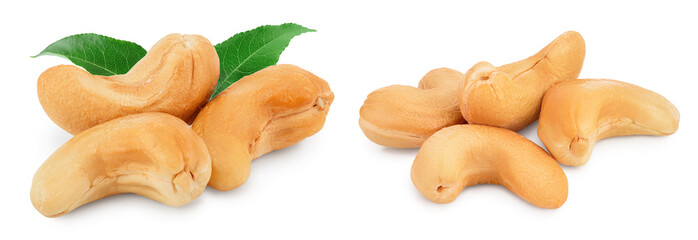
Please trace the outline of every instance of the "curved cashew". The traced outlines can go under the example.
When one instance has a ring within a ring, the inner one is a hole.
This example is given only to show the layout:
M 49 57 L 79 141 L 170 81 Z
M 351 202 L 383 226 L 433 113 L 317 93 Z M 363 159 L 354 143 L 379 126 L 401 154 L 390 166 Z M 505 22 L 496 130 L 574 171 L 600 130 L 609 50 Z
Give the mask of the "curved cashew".
M 307 71 L 292 65 L 274 65 L 243 78 L 218 95 L 201 110 L 191 127 L 206 141 L 212 160 L 212 174 L 209 185 L 218 190 L 231 190 L 243 184 L 249 176 L 251 161 L 273 150 L 284 148 L 316 133 L 323 127 L 327 113 L 334 97 L 327 82 Z
M 217 83 L 219 74 L 219 61 L 217 53 L 209 41 L 202 36 L 171 34 L 158 41 L 147 54 L 127 74 L 104 77 L 92 75 L 80 68 L 70 65 L 61 65 L 50 68 L 41 74 L 37 84 L 40 103 L 49 117 L 59 126 L 72 134 L 76 134 L 91 127 L 106 121 L 131 114 L 147 112 L 165 112 L 191 123 L 195 114 L 206 102 L 212 93 Z
M 677 131 L 680 117 L 678 111 L 674 105 L 661 95 L 635 85 L 614 80 L 596 79 L 582 79 L 564 82 L 553 87 L 546 93 L 543 101 L 538 128 L 538 135 L 554 158 L 562 164 L 578 166 L 584 165 L 589 160 L 593 146 L 597 141 L 608 137 L 630 135 L 668 135 Z
M 461 112 L 468 123 L 495 126 L 517 131 L 527 126 L 538 118 L 542 98 L 548 88 L 561 81 L 576 79 L 580 73 L 585 55 L 585 42 L 579 33 L 570 31 L 561 35 L 536 54 L 526 59 L 498 67 L 486 62 L 477 63 L 465 74 L 466 80 L 461 87 L 458 98 Z
M 33 206 L 42 214 L 48 217 L 59 217 L 86 203 L 119 193 L 135 193 L 161 202 L 171 206 L 184 205 L 197 197 L 203 192 L 210 177 L 211 167 L 210 158 L 204 143 L 182 120 L 164 113 L 143 113 L 120 118 L 109 121 L 79 133 L 50 156 L 35 173 L 30 194 Z
M 369 94 L 361 108 L 359 124 L 365 135 L 372 141 L 382 146 L 404 148 L 418 148 L 426 138 L 442 128 L 461 123 L 465 121 L 461 115 L 456 97 L 458 88 L 464 80 L 461 72 L 446 68 L 438 68 L 427 73 L 420 82 L 418 88 L 401 85 L 393 85 L 376 90 Z
M 519 134 L 505 129 L 480 125 L 467 125 L 449 126 L 437 132 L 424 142 L 416 157 L 412 166 L 411 176 L 414 184 L 421 193 L 433 202 L 442 203 L 448 203 L 453 201 L 465 187 L 482 183 L 502 185 L 533 205 L 544 208 L 558 208 L 563 205 L 567 198 L 568 186 L 566 175 L 556 161 L 541 148 L 534 143 Z

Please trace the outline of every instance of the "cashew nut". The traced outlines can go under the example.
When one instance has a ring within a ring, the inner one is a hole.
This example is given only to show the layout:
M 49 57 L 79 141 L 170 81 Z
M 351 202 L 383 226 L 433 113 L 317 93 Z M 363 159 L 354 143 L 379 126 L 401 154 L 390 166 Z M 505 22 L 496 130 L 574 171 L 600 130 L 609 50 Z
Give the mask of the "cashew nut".
M 598 79 L 580 79 L 561 83 L 551 88 L 544 97 L 538 127 L 538 135 L 554 158 L 562 164 L 578 166 L 586 164 L 590 157 L 593 146 L 596 141 L 609 137 L 629 135 L 669 135 L 677 131 L 680 117 L 677 108 L 663 96 L 635 85 L 614 80 Z
M 204 142 L 180 119 L 164 113 L 143 113 L 118 118 L 93 127 L 76 135 L 48 158 L 34 175 L 30 194 L 32 203 L 39 212 L 48 217 L 59 217 L 86 203 L 119 193 L 135 193 L 161 202 L 167 205 L 176 206 L 184 205 L 199 196 L 205 188 L 211 174 L 211 161 Z
M 219 62 L 217 53 L 209 41 L 202 36 L 171 34 L 162 39 L 126 74 L 106 77 L 92 75 L 80 68 L 70 65 L 61 65 L 50 68 L 41 74 L 38 80 L 38 93 L 40 102 L 48 116 L 59 126 L 72 134 L 76 134 L 100 123 L 126 115 L 147 112 L 165 112 L 191 123 L 195 114 L 206 102 L 212 93 L 217 83 L 219 74 Z
M 284 148 L 316 133 L 323 127 L 327 113 L 334 97 L 327 82 L 311 73 L 294 65 L 274 65 L 242 78 L 203 107 L 195 120 L 192 127 L 203 139 L 206 143 L 212 159 L 212 174 L 209 185 L 218 190 L 231 190 L 243 184 L 249 178 L 251 161 L 273 150 Z
M 419 191 L 431 201 L 439 203 L 448 203 L 453 201 L 465 187 L 482 183 L 502 185 L 533 205 L 544 208 L 559 208 L 567 200 L 568 186 L 566 175 L 556 161 L 541 148 L 529 140 L 513 131 L 489 126 L 467 124 L 448 127 L 437 132 L 424 142 L 417 155 L 412 166 L 411 176 L 414 184 Z
M 419 83 L 418 88 L 401 85 L 394 85 L 378 89 L 369 94 L 360 110 L 360 117 L 359 124 L 363 132 L 372 141 L 382 146 L 402 148 L 415 148 L 420 146 L 424 140 L 437 131 L 445 127 L 465 122 L 461 115 L 456 97 L 458 88 L 463 82 L 463 74 L 455 70 L 446 68 L 439 68 L 428 72 Z
M 548 88 L 561 81 L 576 79 L 580 73 L 585 55 L 585 42 L 579 33 L 570 31 L 561 35 L 536 54 L 526 59 L 498 67 L 486 62 L 478 63 L 465 73 L 466 79 L 462 86 L 458 98 L 461 112 L 468 123 L 495 126 L 517 131 L 525 127 L 536 120 L 540 111 L 541 101 Z

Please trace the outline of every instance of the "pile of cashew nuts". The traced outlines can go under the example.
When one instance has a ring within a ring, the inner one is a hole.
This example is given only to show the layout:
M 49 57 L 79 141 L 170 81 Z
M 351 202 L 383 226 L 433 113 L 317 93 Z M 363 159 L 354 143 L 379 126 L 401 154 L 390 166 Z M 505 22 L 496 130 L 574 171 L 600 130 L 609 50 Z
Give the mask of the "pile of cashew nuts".
M 51 120 L 75 136 L 53 153 L 40 167 L 34 175 L 30 195 L 32 203 L 39 212 L 48 217 L 61 216 L 86 203 L 120 193 L 135 193 L 172 206 L 184 205 L 201 195 L 207 185 L 222 191 L 231 190 L 245 183 L 250 173 L 250 162 L 266 153 L 292 145 L 321 130 L 334 97 L 327 82 L 304 69 L 291 65 L 277 65 L 268 67 L 243 78 L 209 101 L 219 78 L 219 59 L 213 45 L 202 36 L 171 34 L 162 39 L 126 74 L 106 77 L 92 75 L 80 68 L 70 65 L 55 66 L 44 71 L 38 79 L 38 94 L 41 105 Z
M 464 74 L 455 70 L 444 68 L 432 70 L 423 77 L 417 88 L 400 85 L 384 87 L 369 94 L 361 108 L 359 124 L 365 135 L 372 141 L 383 146 L 401 148 L 420 148 L 412 165 L 411 176 L 414 186 L 429 200 L 439 203 L 451 203 L 465 187 L 483 183 L 502 185 L 533 205 L 543 208 L 559 208 L 566 202 L 568 193 L 568 179 L 559 164 L 581 166 L 589 161 L 594 143 L 603 138 L 628 135 L 670 135 L 678 130 L 679 112 L 673 104 L 659 94 L 629 83 L 604 79 L 578 79 L 585 56 L 585 42 L 579 33 L 570 31 L 561 35 L 536 54 L 520 61 L 496 67 L 487 62 L 478 62 Z M 550 154 L 533 142 L 515 132 L 538 120 L 538 135 Z
M 275 65 L 246 76 L 209 101 L 219 78 L 219 59 L 214 47 L 203 36 L 171 34 L 161 39 L 127 74 L 104 77 L 92 75 L 77 66 L 62 65 L 49 68 L 40 75 L 37 86 L 40 103 L 51 120 L 74 136 L 47 159 L 35 173 L 30 194 L 32 205 L 47 218 L 61 216 L 86 203 L 119 193 L 135 193 L 172 206 L 184 205 L 201 195 L 207 185 L 222 191 L 232 190 L 245 183 L 249 176 L 251 161 L 271 151 L 287 147 L 315 134 L 322 129 L 334 95 L 326 81 L 294 65 Z M 532 57 L 498 67 L 486 62 L 477 63 L 465 73 L 445 68 L 433 69 L 423 77 L 417 88 L 399 85 L 384 87 L 369 94 L 360 110 L 359 124 L 366 137 L 379 145 L 401 148 L 420 148 L 412 166 L 411 177 L 416 188 L 431 201 L 445 203 L 452 202 L 465 187 L 481 183 L 500 184 L 537 207 L 558 209 L 568 199 L 568 179 L 559 164 L 581 166 L 589 160 L 594 143 L 603 138 L 626 135 L 670 135 L 678 129 L 679 113 L 675 106 L 659 94 L 629 83 L 603 79 L 578 79 L 585 56 L 585 42 L 578 32 L 565 32 Z M 549 152 L 515 132 L 524 128 L 538 119 L 538 135 Z

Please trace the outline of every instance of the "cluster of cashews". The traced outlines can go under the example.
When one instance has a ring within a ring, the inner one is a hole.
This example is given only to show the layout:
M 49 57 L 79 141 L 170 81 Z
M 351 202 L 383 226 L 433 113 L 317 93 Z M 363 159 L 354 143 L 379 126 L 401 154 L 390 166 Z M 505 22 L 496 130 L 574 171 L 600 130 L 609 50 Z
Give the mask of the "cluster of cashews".
M 201 195 L 207 185 L 220 190 L 232 190 L 245 182 L 249 175 L 251 161 L 266 153 L 292 145 L 316 133 L 322 128 L 334 96 L 326 81 L 294 65 L 277 65 L 268 67 L 241 79 L 209 102 L 219 75 L 219 58 L 212 44 L 202 36 L 171 34 L 161 40 L 126 74 L 106 77 L 92 75 L 75 66 L 62 65 L 50 68 L 40 75 L 38 82 L 38 95 L 43 108 L 53 122 L 75 136 L 47 158 L 34 175 L 30 195 L 32 203 L 39 212 L 48 217 L 61 216 L 86 203 L 119 193 L 135 193 L 172 206 L 184 205 Z
M 561 35 L 536 54 L 523 60 L 497 67 L 487 62 L 477 63 L 460 78 L 455 70 L 436 69 L 426 75 L 418 88 L 397 85 L 379 89 L 368 95 L 361 109 L 359 124 L 365 135 L 372 141 L 383 146 L 409 148 L 421 147 L 412 165 L 411 176 L 415 186 L 426 198 L 438 203 L 452 202 L 465 187 L 476 184 L 485 183 L 502 185 L 533 205 L 544 208 L 559 208 L 567 199 L 567 178 L 559 164 L 579 166 L 588 162 L 594 142 L 607 137 L 630 135 L 670 135 L 678 129 L 679 112 L 667 99 L 656 93 L 631 84 L 613 80 L 597 79 L 578 79 L 585 56 L 585 42 L 579 33 L 571 31 Z M 515 132 L 529 125 L 539 119 L 538 134 L 550 153 Z M 434 75 L 434 72 L 456 72 L 451 74 Z
M 294 65 L 271 66 L 245 77 L 208 102 L 218 77 L 218 57 L 211 43 L 202 36 L 171 34 L 159 41 L 129 73 L 110 77 L 94 76 L 74 66 L 58 66 L 48 69 L 38 79 L 38 95 L 43 108 L 54 122 L 75 136 L 49 157 L 34 175 L 31 191 L 32 204 L 45 216 L 54 217 L 62 215 L 86 203 L 112 195 L 127 192 L 139 194 L 172 206 L 183 205 L 198 197 L 207 184 L 219 190 L 231 190 L 243 184 L 249 176 L 251 161 L 268 152 L 289 146 L 316 133 L 322 128 L 334 96 L 326 81 Z M 678 130 L 679 112 L 667 99 L 656 93 L 628 83 L 599 79 L 578 79 L 585 53 L 584 41 L 578 32 L 566 32 L 528 59 L 497 67 L 487 62 L 479 62 L 464 74 L 452 69 L 435 69 L 425 75 L 417 88 L 397 85 L 379 89 L 369 95 L 361 109 L 359 124 L 368 139 L 384 146 L 404 148 L 421 147 L 413 163 L 411 174 L 414 185 L 428 199 L 441 203 L 452 202 L 465 187 L 482 183 L 501 184 L 531 204 L 545 208 L 559 208 L 567 199 L 567 178 L 557 162 L 567 165 L 582 166 L 588 161 L 595 141 L 608 137 L 640 134 L 669 135 Z M 538 134 L 550 153 L 515 132 L 527 126 L 539 118 Z

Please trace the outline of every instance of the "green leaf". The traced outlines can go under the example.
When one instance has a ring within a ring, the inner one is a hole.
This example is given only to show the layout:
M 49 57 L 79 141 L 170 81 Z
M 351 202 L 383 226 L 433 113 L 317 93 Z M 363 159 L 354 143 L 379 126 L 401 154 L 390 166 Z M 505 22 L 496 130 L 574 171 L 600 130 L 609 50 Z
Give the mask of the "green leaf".
M 239 33 L 219 44 L 215 46 L 217 52 L 220 60 L 220 77 L 211 99 L 240 79 L 245 76 L 277 63 L 282 52 L 289 44 L 292 38 L 306 32 L 315 32 L 315 30 L 306 28 L 300 25 L 292 23 L 288 23 L 280 25 L 266 25 L 244 32 Z
M 95 75 L 102 75 L 106 76 L 120 74 L 124 74 L 140 60 L 147 52 L 144 48 L 135 43 L 116 39 L 109 37 L 92 33 L 87 33 L 69 36 L 55 42 L 50 45 L 40 53 L 31 57 L 36 57 L 46 55 L 52 55 L 66 58 L 75 64 L 83 68 L 88 72 Z

